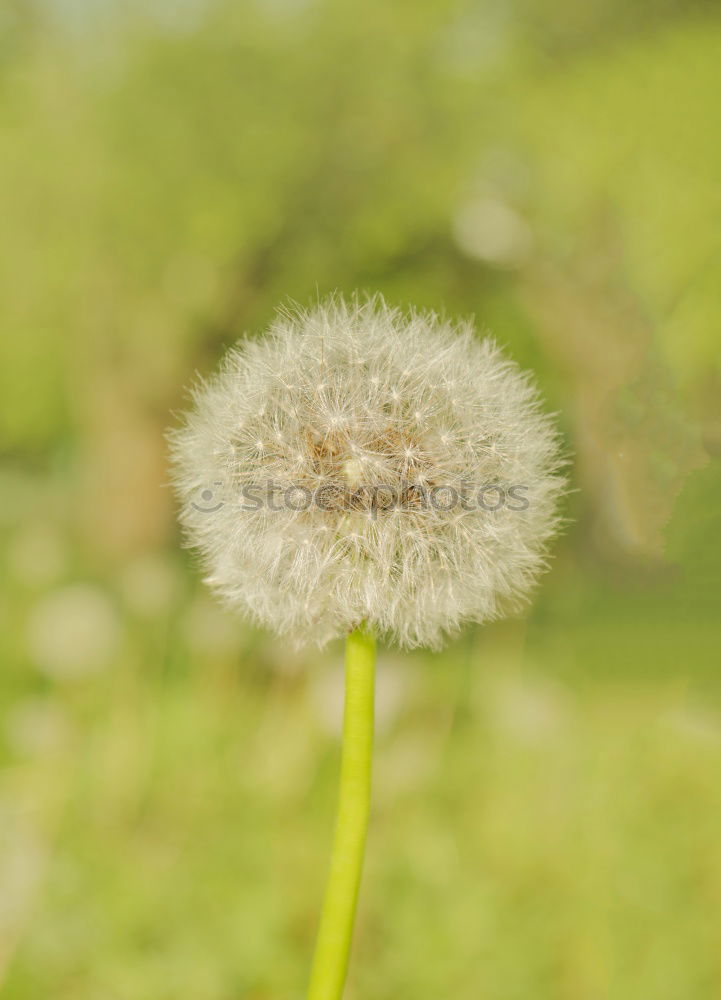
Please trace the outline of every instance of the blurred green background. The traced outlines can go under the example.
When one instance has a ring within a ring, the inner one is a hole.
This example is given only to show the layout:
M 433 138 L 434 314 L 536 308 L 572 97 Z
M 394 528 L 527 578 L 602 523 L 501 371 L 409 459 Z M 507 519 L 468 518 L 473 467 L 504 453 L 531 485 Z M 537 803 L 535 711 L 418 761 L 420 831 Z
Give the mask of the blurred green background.
M 348 1000 L 714 1000 L 721 995 L 721 614 L 721 10 L 709 0 L 488 0 L 481 2 L 286 0 L 3 0 L 0 10 L 0 544 L 4 568 L 0 615 L 0 990 L 8 1000 L 280 1000 L 303 997 L 331 835 L 342 693 L 341 649 L 303 656 L 222 612 L 202 586 L 194 562 L 180 547 L 167 480 L 165 433 L 196 371 L 208 372 L 237 335 L 263 327 L 278 302 L 359 287 L 453 314 L 473 314 L 539 379 L 575 456 L 568 530 L 527 617 L 467 632 L 438 655 L 381 651 L 374 811 Z

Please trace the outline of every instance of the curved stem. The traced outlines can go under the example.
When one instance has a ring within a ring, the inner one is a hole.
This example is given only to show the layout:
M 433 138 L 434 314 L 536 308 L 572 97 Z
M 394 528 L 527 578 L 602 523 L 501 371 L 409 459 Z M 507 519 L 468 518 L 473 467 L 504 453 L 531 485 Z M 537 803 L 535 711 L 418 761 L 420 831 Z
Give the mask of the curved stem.
M 345 659 L 346 680 L 342 754 L 339 798 L 329 874 L 321 916 L 307 1000 L 337 1000 L 341 997 L 346 975 L 363 860 L 370 801 L 374 715 L 375 639 L 371 633 L 358 629 L 347 636 Z

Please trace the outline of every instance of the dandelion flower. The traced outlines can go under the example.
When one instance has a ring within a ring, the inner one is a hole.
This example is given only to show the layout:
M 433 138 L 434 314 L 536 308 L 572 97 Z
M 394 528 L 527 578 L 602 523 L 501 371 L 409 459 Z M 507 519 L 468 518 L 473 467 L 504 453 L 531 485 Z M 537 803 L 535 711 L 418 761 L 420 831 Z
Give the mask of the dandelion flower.
M 403 646 L 436 645 L 466 622 L 489 621 L 524 602 L 545 564 L 547 547 L 558 526 L 557 502 L 564 488 L 558 436 L 530 379 L 489 338 L 478 340 L 470 323 L 450 323 L 431 313 L 402 314 L 378 297 L 347 302 L 336 296 L 310 310 L 280 311 L 263 340 L 246 340 L 229 353 L 221 372 L 196 390 L 194 407 L 173 437 L 174 471 L 187 541 L 201 552 L 209 583 L 228 604 L 299 644 L 346 636 L 346 688 L 339 804 L 330 868 L 308 994 L 309 1000 L 340 1000 L 345 979 L 369 815 L 376 633 Z
M 486 622 L 520 606 L 546 563 L 547 544 L 558 528 L 557 501 L 562 489 L 557 431 L 542 410 L 532 380 L 504 355 L 492 339 L 478 340 L 469 322 L 450 323 L 431 313 L 403 314 L 377 298 L 347 302 L 337 296 L 308 311 L 280 312 L 263 340 L 248 340 L 231 350 L 220 372 L 196 391 L 194 408 L 174 438 L 175 477 L 187 539 L 201 553 L 208 582 L 226 603 L 300 644 L 343 636 L 363 621 L 379 635 L 402 646 L 437 645 L 466 622 Z

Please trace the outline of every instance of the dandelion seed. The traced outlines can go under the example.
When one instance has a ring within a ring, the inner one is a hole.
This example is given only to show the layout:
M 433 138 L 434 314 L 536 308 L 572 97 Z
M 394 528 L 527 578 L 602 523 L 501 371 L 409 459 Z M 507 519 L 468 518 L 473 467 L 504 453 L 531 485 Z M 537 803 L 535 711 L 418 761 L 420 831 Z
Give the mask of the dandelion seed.
M 401 313 L 377 297 L 366 300 L 333 298 L 308 311 L 283 312 L 262 340 L 241 342 L 229 355 L 221 372 L 198 389 L 195 407 L 173 440 L 175 478 L 188 543 L 200 551 L 210 584 L 228 604 L 300 644 L 343 636 L 362 622 L 382 636 L 403 646 L 436 645 L 466 622 L 486 622 L 522 605 L 546 563 L 547 546 L 558 529 L 557 501 L 564 489 L 558 435 L 528 375 L 507 359 L 491 338 L 479 340 L 468 322 L 451 323 L 426 312 Z M 407 502 L 383 507 L 378 498 L 380 486 L 403 498 L 410 473 L 415 482 L 460 490 L 463 483 L 524 486 L 525 509 L 443 509 L 405 493 Z M 241 503 L 225 503 L 210 515 L 193 503 L 201 481 L 261 489 L 271 480 L 282 489 L 305 489 L 329 501 L 302 509 L 246 510 Z M 282 439 L 284 450 L 277 453 L 264 442 Z

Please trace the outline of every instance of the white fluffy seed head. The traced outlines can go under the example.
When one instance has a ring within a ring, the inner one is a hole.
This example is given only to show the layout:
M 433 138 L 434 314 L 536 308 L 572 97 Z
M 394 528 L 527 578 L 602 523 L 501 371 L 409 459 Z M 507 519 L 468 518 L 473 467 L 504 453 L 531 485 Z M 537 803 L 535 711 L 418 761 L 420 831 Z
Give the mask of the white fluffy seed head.
M 228 354 L 220 372 L 196 390 L 193 407 L 181 429 L 172 433 L 174 475 L 187 542 L 200 551 L 209 583 L 227 603 L 298 643 L 322 643 L 364 623 L 402 646 L 436 645 L 466 622 L 486 622 L 520 606 L 546 562 L 547 544 L 558 529 L 557 502 L 564 489 L 558 435 L 529 377 L 503 355 L 492 339 L 478 340 L 470 323 L 449 323 L 429 313 L 402 314 L 378 297 L 348 301 L 334 296 L 310 310 L 280 311 L 264 339 L 243 341 Z

